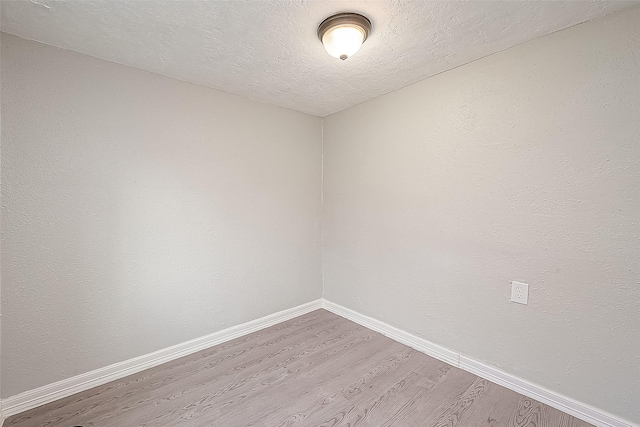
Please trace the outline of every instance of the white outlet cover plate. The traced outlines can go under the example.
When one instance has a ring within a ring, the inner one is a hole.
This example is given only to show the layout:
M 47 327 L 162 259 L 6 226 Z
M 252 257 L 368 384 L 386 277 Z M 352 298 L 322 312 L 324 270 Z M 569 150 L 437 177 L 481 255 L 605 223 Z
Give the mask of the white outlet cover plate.
M 511 301 L 522 304 L 528 304 L 528 289 L 529 285 L 525 283 L 514 281 L 512 283 Z

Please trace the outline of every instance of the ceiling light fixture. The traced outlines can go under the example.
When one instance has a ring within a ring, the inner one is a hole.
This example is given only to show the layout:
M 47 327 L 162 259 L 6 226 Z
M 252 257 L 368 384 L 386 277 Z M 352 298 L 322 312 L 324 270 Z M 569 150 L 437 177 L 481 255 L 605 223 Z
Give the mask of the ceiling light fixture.
M 356 53 L 367 38 L 371 30 L 371 23 L 367 17 L 354 13 L 340 13 L 329 17 L 322 22 L 318 28 L 318 36 L 328 53 L 333 57 L 345 60 Z

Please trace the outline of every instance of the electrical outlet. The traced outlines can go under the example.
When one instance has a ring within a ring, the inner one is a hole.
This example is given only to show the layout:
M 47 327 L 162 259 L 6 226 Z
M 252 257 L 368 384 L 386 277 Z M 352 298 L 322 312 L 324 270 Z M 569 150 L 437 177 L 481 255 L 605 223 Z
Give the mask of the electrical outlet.
M 511 301 L 522 304 L 528 304 L 528 284 L 515 281 L 512 281 Z

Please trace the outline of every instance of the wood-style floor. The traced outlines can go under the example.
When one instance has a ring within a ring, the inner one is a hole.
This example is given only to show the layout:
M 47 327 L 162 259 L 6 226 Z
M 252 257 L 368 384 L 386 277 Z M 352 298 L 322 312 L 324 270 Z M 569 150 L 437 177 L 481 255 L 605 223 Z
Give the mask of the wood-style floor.
M 60 400 L 10 418 L 5 423 L 5 427 L 111 427 L 290 426 L 395 426 L 446 427 L 461 426 L 584 427 L 590 425 L 559 411 L 432 358 L 345 319 L 324 310 L 319 310 L 229 342 L 108 384 Z

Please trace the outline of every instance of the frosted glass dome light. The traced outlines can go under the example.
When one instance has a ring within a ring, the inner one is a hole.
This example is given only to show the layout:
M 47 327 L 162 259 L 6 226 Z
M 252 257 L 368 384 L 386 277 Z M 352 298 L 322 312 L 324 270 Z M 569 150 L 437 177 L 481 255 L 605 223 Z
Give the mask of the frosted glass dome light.
M 327 52 L 333 57 L 345 60 L 358 52 L 358 51 L 368 36 L 371 29 L 371 23 L 367 18 L 361 15 L 353 13 L 341 13 L 330 17 L 324 20 L 320 25 L 318 29 L 318 37 L 322 42 Z

